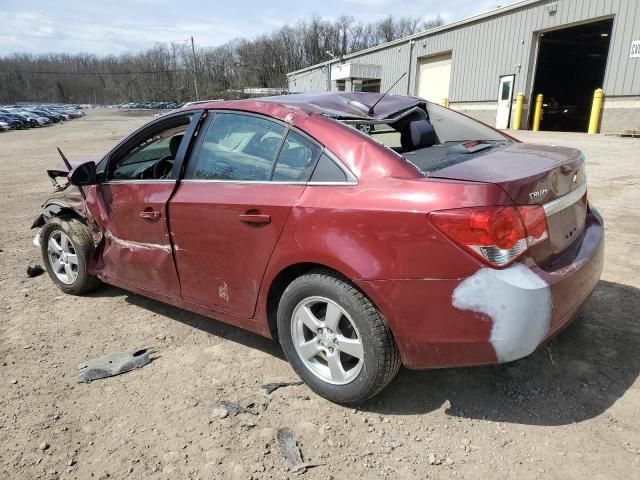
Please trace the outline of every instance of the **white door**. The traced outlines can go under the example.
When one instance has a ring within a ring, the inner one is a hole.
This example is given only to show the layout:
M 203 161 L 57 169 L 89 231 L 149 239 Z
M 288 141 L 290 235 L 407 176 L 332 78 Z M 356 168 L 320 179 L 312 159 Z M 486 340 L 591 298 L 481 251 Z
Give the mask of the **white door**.
M 510 119 L 513 93 L 514 75 L 500 77 L 497 107 L 496 128 L 500 129 L 504 129 L 508 128 Z
M 432 56 L 419 59 L 418 80 L 416 91 L 417 96 L 424 98 L 432 102 L 440 104 L 444 98 L 448 98 L 451 73 L 452 56 L 450 52 L 442 55 Z

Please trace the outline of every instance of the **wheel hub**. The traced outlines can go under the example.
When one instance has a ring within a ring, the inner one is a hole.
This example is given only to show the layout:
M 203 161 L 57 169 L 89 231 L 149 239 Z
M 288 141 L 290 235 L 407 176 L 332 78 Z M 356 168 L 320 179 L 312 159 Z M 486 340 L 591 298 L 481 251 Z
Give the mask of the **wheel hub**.
M 318 339 L 320 344 L 325 348 L 336 348 L 336 334 L 331 329 L 327 328 L 321 328 L 318 332 Z

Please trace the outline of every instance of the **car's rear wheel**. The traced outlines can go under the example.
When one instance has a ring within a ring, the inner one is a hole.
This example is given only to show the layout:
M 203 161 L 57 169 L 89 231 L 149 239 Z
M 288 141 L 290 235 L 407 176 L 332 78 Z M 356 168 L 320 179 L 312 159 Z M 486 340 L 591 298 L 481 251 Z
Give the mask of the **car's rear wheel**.
M 75 218 L 60 218 L 56 217 L 47 222 L 41 231 L 40 240 L 42 257 L 49 275 L 53 282 L 64 292 L 68 294 L 79 295 L 91 291 L 100 284 L 100 280 L 96 277 L 89 274 L 88 269 L 89 261 L 94 248 L 91 236 L 87 226 Z
M 323 397 L 342 404 L 355 404 L 364 402 L 382 390 L 395 376 L 400 366 L 400 356 L 391 332 L 383 317 L 367 297 L 354 286 L 338 275 L 329 271 L 317 271 L 298 277 L 285 290 L 278 306 L 278 334 L 285 354 L 294 369 L 310 388 Z

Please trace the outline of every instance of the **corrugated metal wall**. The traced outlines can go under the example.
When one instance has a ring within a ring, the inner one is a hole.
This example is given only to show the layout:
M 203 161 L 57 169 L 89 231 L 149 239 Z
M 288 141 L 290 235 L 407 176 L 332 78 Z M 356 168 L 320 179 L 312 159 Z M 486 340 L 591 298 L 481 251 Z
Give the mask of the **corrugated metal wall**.
M 415 39 L 410 60 L 409 55 L 410 45 L 408 41 L 375 51 L 345 59 L 349 62 L 382 65 L 381 89 L 386 90 L 410 67 L 409 86 L 404 78 L 391 92 L 397 94 L 415 94 L 416 68 L 419 57 L 453 51 L 450 93 L 450 102 L 465 102 L 496 101 L 499 76 L 509 74 L 516 74 L 515 91 L 523 91 L 529 98 L 535 65 L 535 51 L 538 32 L 580 22 L 609 17 L 614 17 L 614 24 L 606 73 L 603 87 L 608 96 L 640 95 L 640 59 L 629 59 L 631 41 L 640 39 L 640 0 L 545 0 L 450 29 Z M 326 90 L 326 74 L 319 75 L 321 81 L 307 71 L 299 73 L 296 85 L 289 85 L 292 91 Z M 547 10 L 548 3 L 557 3 L 556 14 L 550 14 Z
M 288 77 L 288 85 L 289 91 L 294 92 L 325 91 L 327 90 L 327 77 L 326 68 L 324 72 L 321 66 L 315 69 L 303 72 L 297 75 Z

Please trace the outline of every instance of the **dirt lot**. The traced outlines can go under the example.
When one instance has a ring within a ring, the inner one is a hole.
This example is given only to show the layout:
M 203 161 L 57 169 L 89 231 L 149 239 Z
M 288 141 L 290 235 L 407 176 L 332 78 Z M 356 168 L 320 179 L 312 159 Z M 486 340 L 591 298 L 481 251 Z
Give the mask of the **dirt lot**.
M 607 249 L 604 276 L 577 321 L 548 347 L 523 360 L 499 367 L 415 372 L 404 369 L 383 394 L 356 411 L 321 400 L 305 386 L 285 387 L 268 396 L 260 389 L 263 383 L 296 379 L 276 343 L 223 324 L 107 286 L 88 297 L 64 297 L 45 276 L 27 279 L 26 265 L 41 261 L 29 228 L 50 185 L 44 169 L 58 162 L 55 146 L 60 146 L 72 160 L 103 151 L 149 117 L 131 117 L 111 111 L 92 111 L 84 118 L 46 129 L 0 133 L 0 466 L 0 479 L 60 478 L 217 479 L 304 478 L 308 479 L 539 478 L 636 478 L 640 469 L 640 218 L 640 141 L 578 134 L 518 134 L 524 140 L 576 146 L 586 152 L 591 199 L 603 214 L 607 225 Z M 142 346 L 155 350 L 155 361 L 138 371 L 88 384 L 77 384 L 77 366 L 81 361 L 115 351 L 131 350 Z M 274 440 L 277 428 L 288 427 L 297 437 L 305 462 L 314 466 L 301 476 L 290 471 Z M 211 413 L 224 400 L 254 405 L 258 415 L 242 414 L 220 420 Z

